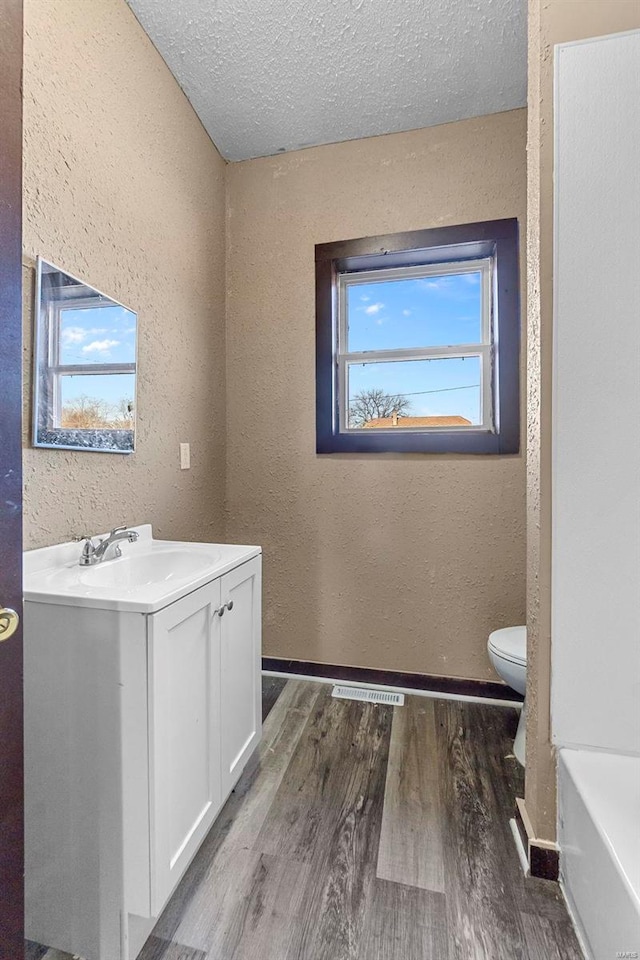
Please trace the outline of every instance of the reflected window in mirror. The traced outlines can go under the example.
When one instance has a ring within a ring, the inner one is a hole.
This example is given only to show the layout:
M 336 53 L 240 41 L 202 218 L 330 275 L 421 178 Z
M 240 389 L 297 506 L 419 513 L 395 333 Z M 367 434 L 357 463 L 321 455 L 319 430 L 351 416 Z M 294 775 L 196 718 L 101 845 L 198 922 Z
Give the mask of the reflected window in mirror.
M 38 258 L 37 271 L 34 391 L 34 446 L 121 453 L 132 453 L 135 447 L 135 416 L 137 317 L 136 313 L 46 261 Z

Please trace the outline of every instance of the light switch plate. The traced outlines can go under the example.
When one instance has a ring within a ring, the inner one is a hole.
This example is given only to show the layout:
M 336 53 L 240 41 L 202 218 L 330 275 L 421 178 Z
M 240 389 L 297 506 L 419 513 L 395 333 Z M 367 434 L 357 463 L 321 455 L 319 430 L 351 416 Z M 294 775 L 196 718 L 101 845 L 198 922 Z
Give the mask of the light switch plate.
M 185 469 L 190 469 L 190 443 L 180 443 L 180 468 L 184 470 Z

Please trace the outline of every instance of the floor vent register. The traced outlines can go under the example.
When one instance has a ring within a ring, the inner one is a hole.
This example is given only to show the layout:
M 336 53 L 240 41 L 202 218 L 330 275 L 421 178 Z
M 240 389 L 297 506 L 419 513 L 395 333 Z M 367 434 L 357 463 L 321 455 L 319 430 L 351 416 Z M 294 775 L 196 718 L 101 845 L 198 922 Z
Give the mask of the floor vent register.
M 334 698 L 355 700 L 364 702 L 377 703 L 398 706 L 404 706 L 404 694 L 378 689 L 370 689 L 364 688 L 334 685 L 332 695 Z

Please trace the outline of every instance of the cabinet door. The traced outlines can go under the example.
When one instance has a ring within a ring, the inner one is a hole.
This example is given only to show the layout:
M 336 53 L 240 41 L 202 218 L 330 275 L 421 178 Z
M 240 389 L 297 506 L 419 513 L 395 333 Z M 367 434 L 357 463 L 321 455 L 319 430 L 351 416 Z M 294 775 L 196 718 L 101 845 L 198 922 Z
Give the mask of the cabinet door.
M 149 617 L 150 805 L 152 912 L 158 915 L 216 816 L 221 804 L 219 724 L 220 720 L 220 637 L 221 619 L 217 612 L 220 605 L 220 580 L 216 580 Z
M 222 790 L 224 799 L 234 786 L 248 758 L 257 745 L 261 735 L 261 558 L 258 557 L 234 569 L 222 578 L 222 602 L 225 606 L 224 615 L 220 618 L 221 632 L 221 720 Z

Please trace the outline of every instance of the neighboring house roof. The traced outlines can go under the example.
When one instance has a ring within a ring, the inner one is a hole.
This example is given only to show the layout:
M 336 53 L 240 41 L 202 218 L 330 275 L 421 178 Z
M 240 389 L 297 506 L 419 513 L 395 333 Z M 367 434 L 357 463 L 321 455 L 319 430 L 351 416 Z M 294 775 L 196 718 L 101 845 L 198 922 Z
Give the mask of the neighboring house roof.
M 454 416 L 398 417 L 393 417 L 375 418 L 365 423 L 363 427 L 368 428 L 402 427 L 405 428 L 463 426 L 471 425 L 471 421 L 461 416 L 453 415 Z

